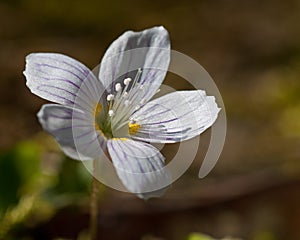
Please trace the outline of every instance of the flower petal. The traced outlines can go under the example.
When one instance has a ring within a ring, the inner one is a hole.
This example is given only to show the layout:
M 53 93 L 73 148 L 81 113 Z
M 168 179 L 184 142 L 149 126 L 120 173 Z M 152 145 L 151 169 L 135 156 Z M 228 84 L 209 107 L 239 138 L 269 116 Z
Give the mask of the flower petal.
M 100 156 L 103 152 L 106 146 L 106 141 L 104 137 L 99 132 L 95 130 L 94 120 L 87 114 L 80 110 L 75 109 L 71 107 L 63 106 L 55 104 L 47 104 L 42 106 L 41 110 L 39 111 L 38 116 L 40 122 L 45 131 L 49 132 L 50 134 L 54 136 L 57 141 L 60 145 L 63 151 L 70 157 L 77 160 L 91 160 L 96 158 Z
M 166 186 L 170 184 L 170 176 L 164 167 L 164 158 L 158 149 L 149 144 L 128 139 L 113 139 L 107 141 L 107 148 L 120 179 L 126 188 L 130 191 L 137 194 L 141 198 L 147 199 L 151 197 L 160 197 L 165 191 Z
M 214 96 L 206 96 L 206 92 L 199 90 L 195 90 L 193 91 L 177 91 L 151 101 L 133 114 L 131 118 L 140 126 L 137 132 L 130 137 L 136 140 L 140 140 L 149 142 L 170 143 L 187 140 L 200 134 L 212 125 L 215 121 L 218 115 L 220 108 L 218 108 Z
M 126 78 L 130 76 L 133 80 L 137 73 L 137 69 L 141 68 L 142 72 L 139 80 L 141 84 L 149 86 L 147 89 L 138 99 L 145 99 L 145 101 L 149 99 L 156 93 L 162 82 L 166 74 L 170 60 L 170 44 L 168 32 L 164 27 L 160 26 L 161 27 L 155 27 L 139 32 L 127 31 L 111 44 L 102 59 L 99 73 L 99 77 L 108 93 L 114 93 L 114 87 L 117 82 L 121 82 Z
M 33 93 L 49 101 L 66 105 L 74 105 L 84 110 L 92 110 L 97 102 L 99 102 L 101 95 L 101 83 L 89 69 L 81 63 L 76 60 L 62 54 L 50 53 L 34 53 L 28 55 L 26 58 L 26 67 L 24 73 L 27 80 L 26 84 Z M 77 100 L 75 105 L 75 98 L 82 98 L 82 101 Z

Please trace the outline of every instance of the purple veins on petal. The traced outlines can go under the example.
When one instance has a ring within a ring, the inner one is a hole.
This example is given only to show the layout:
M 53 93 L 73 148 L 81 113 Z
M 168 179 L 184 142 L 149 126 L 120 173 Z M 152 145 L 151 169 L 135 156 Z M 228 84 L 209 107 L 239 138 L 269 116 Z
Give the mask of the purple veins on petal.
M 84 79 L 83 79 L 73 72 L 67 69 L 61 68 L 62 67 L 53 66 L 48 64 L 42 63 L 43 64 L 36 63 L 35 65 L 39 66 L 50 67 L 48 68 L 58 69 L 69 73 L 74 76 L 79 80 L 82 82 Z M 86 77 L 85 75 L 84 77 Z
M 65 102 L 73 105 L 74 103 L 75 102 L 71 100 L 59 95 L 55 94 L 44 89 L 38 89 L 38 90 L 46 93 L 55 97 L 65 100 Z
M 83 69 L 79 64 L 75 65 L 69 63 L 65 61 L 59 60 L 57 58 L 47 57 L 39 55 L 38 57 L 40 58 L 49 59 L 56 61 L 58 61 L 71 67 L 74 68 L 80 72 L 84 75 L 87 75 L 89 72 L 89 70 Z M 57 54 L 61 56 L 63 55 L 61 54 Z M 55 55 L 54 53 L 53 55 Z

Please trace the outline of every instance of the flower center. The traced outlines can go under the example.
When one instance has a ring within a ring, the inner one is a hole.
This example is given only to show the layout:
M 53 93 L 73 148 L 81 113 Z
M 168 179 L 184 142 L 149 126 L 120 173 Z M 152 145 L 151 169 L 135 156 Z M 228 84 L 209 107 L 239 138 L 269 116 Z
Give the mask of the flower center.
M 126 137 L 129 135 L 133 135 L 137 133 L 141 126 L 132 119 L 130 119 L 131 114 L 142 106 L 146 102 L 144 97 L 145 95 L 145 84 L 139 81 L 142 72 L 139 68 L 133 81 L 131 78 L 126 78 L 123 80 L 123 84 L 119 83 L 115 84 L 113 93 L 109 93 L 106 98 L 107 102 L 107 106 L 103 109 L 97 105 L 96 107 L 95 114 L 96 128 L 101 130 L 107 138 L 117 137 Z

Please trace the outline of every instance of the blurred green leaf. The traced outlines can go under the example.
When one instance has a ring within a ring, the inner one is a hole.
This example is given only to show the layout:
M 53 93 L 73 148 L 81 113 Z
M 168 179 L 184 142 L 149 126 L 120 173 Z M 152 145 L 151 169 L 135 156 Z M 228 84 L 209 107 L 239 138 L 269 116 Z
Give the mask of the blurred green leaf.
M 30 141 L 25 141 L 20 143 L 15 147 L 9 151 L 0 155 L 0 208 L 2 211 L 10 206 L 15 205 L 18 201 L 19 197 L 19 191 L 21 187 L 26 184 L 30 181 L 37 175 L 41 175 L 40 166 L 40 149 L 37 143 Z
M 16 161 L 16 155 L 14 150 L 8 152 L 0 154 L 0 211 L 3 211 L 11 205 L 15 205 L 18 201 L 17 192 L 20 185 L 22 179 L 18 170 L 17 164 Z
M 187 239 L 188 240 L 218 240 L 207 235 L 199 233 L 193 233 L 189 235 Z M 240 239 L 228 237 L 226 237 L 219 240 L 242 240 Z
M 54 187 L 53 191 L 55 191 L 57 195 L 58 194 L 75 193 L 87 193 L 89 188 L 90 182 L 91 177 L 88 172 L 84 167 L 81 162 L 68 159 L 65 159 L 62 164 L 61 168 L 61 172 L 58 177 L 58 182 L 56 186 Z
M 39 145 L 36 142 L 32 141 L 23 141 L 25 142 L 20 142 L 16 147 L 14 151 L 15 153 L 15 159 L 18 170 L 23 182 L 28 180 L 34 176 L 32 175 L 41 174 L 41 169 L 40 165 L 41 155 L 41 149 Z
M 193 233 L 189 235 L 187 240 L 214 240 L 214 238 L 210 237 L 210 236 L 198 233 Z
M 268 231 L 260 231 L 262 232 L 258 232 L 253 238 L 253 240 L 274 240 L 278 239 L 274 236 L 274 234 Z
M 43 179 L 43 174 L 40 167 L 41 149 L 37 142 L 30 140 L 18 143 L 14 148 L 0 156 L 0 208 L 3 213 L 0 220 L 0 239 L 8 239 L 12 236 L 7 235 L 12 228 L 26 220 L 29 215 L 33 212 L 35 207 L 44 206 L 43 202 L 41 202 L 39 196 L 43 188 L 49 187 L 49 185 L 40 183 L 39 179 Z M 44 216 L 45 211 L 41 210 L 39 213 L 43 212 Z

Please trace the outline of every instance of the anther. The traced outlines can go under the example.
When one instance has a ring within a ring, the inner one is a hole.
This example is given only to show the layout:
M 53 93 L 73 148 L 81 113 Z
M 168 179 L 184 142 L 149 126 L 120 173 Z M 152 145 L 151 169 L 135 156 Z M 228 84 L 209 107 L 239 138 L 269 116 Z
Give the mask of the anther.
M 110 110 L 109 109 L 108 114 L 111 118 L 114 114 L 114 111 L 113 110 Z
M 107 101 L 112 101 L 114 99 L 114 95 L 113 94 L 109 94 L 107 97 Z
M 120 83 L 117 83 L 115 86 L 115 90 L 118 92 L 122 90 L 122 87 Z
M 124 79 L 124 85 L 126 86 L 133 80 L 131 78 L 128 78 Z

